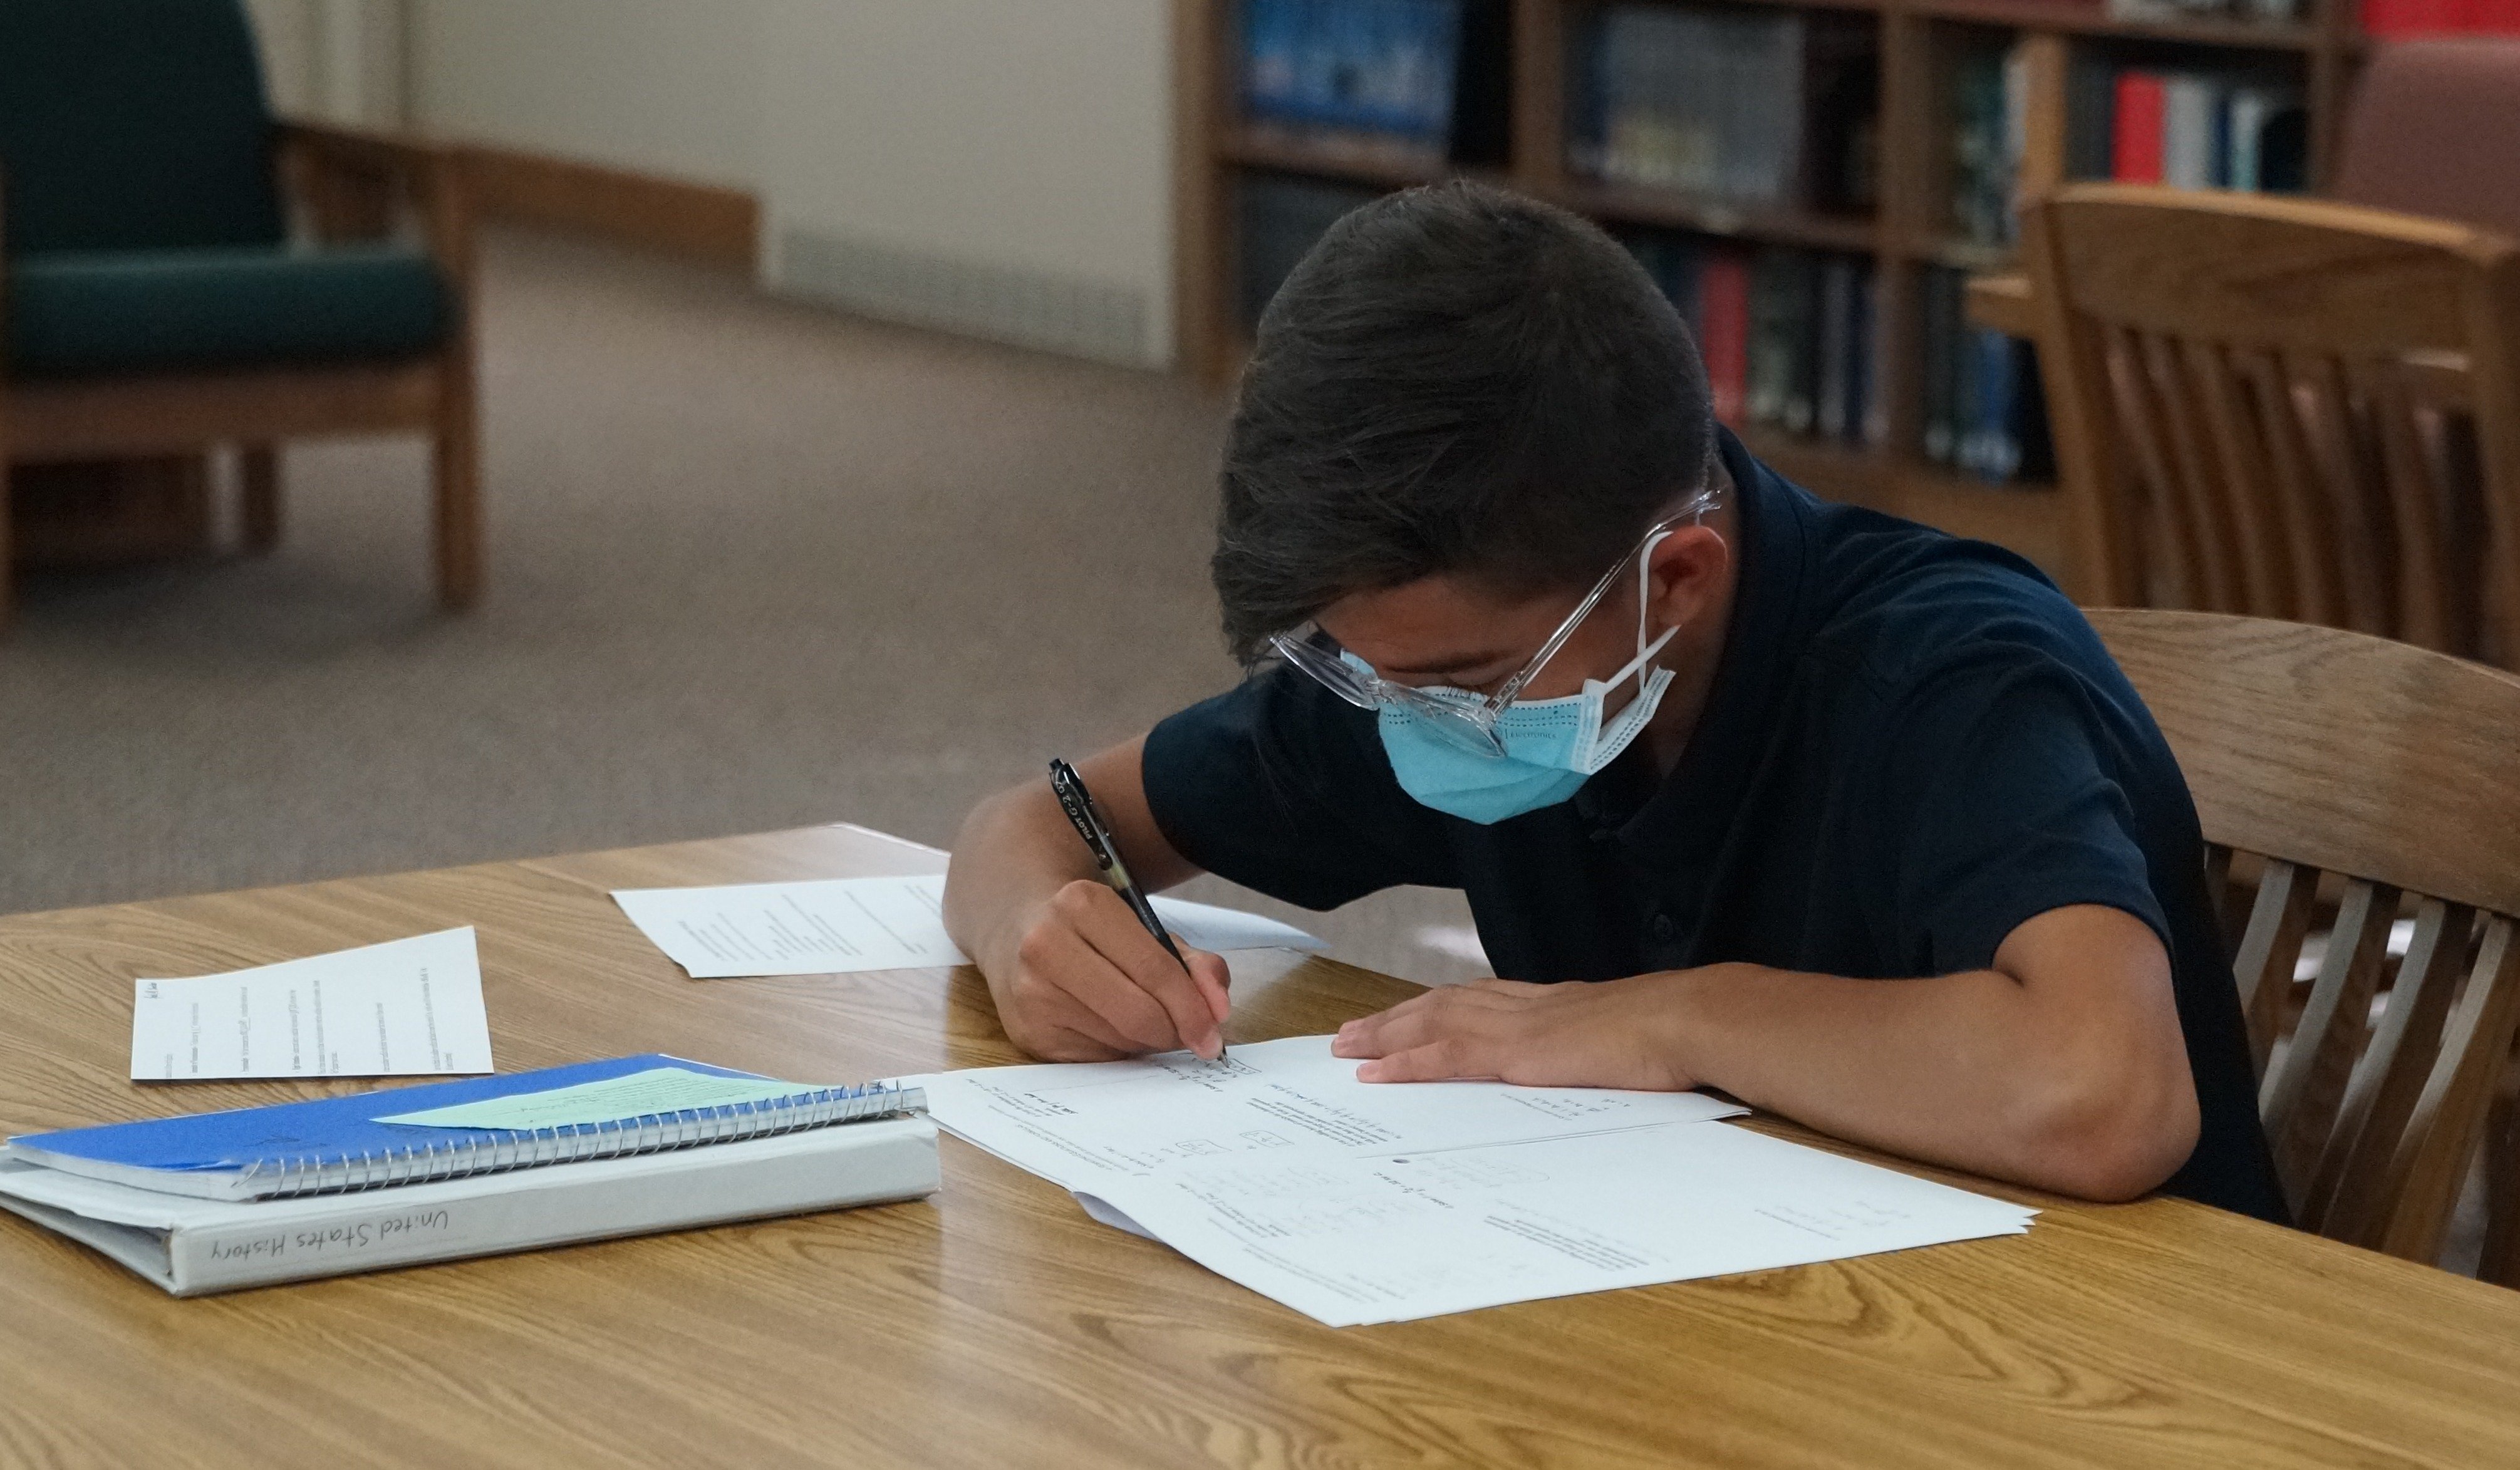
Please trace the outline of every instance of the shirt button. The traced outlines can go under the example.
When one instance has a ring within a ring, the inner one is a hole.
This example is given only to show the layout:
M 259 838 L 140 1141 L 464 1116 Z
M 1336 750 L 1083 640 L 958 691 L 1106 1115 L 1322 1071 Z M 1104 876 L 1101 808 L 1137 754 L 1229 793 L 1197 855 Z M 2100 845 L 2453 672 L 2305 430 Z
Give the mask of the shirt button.
M 1676 926 L 1669 913 L 1658 913 L 1653 918 L 1650 925 L 1650 931 L 1654 940 L 1659 943 L 1669 943 L 1674 937 Z

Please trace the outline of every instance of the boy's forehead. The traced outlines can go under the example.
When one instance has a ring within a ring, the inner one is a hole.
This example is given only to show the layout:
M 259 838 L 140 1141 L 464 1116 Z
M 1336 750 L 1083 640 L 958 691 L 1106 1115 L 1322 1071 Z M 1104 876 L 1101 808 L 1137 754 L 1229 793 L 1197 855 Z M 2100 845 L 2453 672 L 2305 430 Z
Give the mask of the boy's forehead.
M 1333 640 L 1385 675 L 1443 672 L 1525 656 L 1553 631 L 1572 601 L 1566 595 L 1547 593 L 1513 598 L 1455 574 L 1439 574 L 1392 587 L 1350 594 L 1324 609 L 1315 620 Z

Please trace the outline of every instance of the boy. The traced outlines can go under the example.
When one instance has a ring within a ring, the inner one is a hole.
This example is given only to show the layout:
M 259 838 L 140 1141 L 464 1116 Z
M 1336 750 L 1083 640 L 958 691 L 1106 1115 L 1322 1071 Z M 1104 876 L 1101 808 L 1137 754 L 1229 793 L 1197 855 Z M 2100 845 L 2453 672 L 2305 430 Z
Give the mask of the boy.
M 1265 672 L 1082 764 L 1140 879 L 1159 888 L 1203 870 L 1319 909 L 1402 882 L 1464 888 L 1499 980 L 1436 990 L 1343 1028 L 1334 1046 L 1371 1082 L 1487 1076 L 1539 1085 L 1716 1090 L 1878 1148 L 2088 1198 L 2126 1199 L 2159 1187 L 2270 1220 L 2284 1214 L 2257 1119 L 2239 1008 L 2205 891 L 2196 819 L 2171 752 L 2084 619 L 2041 574 L 2004 552 L 1810 496 L 1761 466 L 1712 421 L 1703 370 L 1684 325 L 1624 249 L 1573 215 L 1485 186 L 1460 181 L 1391 196 L 1341 220 L 1292 274 L 1263 318 L 1227 444 L 1214 575 L 1233 650 Z M 1223 961 L 1193 951 L 1185 974 L 1094 874 L 1046 784 L 984 802 L 958 840 L 945 905 L 950 928 L 984 970 L 1008 1035 L 1036 1056 L 1091 1060 L 1185 1046 L 1213 1055 L 1227 1005 Z

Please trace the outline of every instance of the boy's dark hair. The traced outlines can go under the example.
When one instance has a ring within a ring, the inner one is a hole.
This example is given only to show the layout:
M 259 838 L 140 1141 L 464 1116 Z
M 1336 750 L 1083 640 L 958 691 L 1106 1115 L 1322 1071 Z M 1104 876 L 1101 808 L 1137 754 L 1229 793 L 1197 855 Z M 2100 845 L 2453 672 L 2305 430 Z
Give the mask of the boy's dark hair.
M 1224 452 L 1218 544 L 1211 563 L 1230 648 L 1247 663 L 1265 651 L 1266 640 L 1350 594 L 1455 572 L 1510 595 L 1591 584 L 1646 530 L 1658 511 L 1703 484 L 1713 454 L 1713 422 L 1704 370 L 1685 325 L 1633 256 L 1597 227 L 1557 208 L 1483 184 L 1459 180 L 1390 195 L 1341 218 L 1297 265 L 1263 314 Z

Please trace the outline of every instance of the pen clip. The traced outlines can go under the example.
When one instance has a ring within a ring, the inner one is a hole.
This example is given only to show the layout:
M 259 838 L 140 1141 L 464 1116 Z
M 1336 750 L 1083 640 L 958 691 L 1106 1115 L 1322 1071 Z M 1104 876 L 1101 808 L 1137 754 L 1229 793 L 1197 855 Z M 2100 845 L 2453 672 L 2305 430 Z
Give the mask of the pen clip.
M 1050 778 L 1055 795 L 1100 868 L 1107 873 L 1117 866 L 1117 858 L 1090 796 L 1072 768 L 1061 759 L 1054 758 L 1050 765 Z

